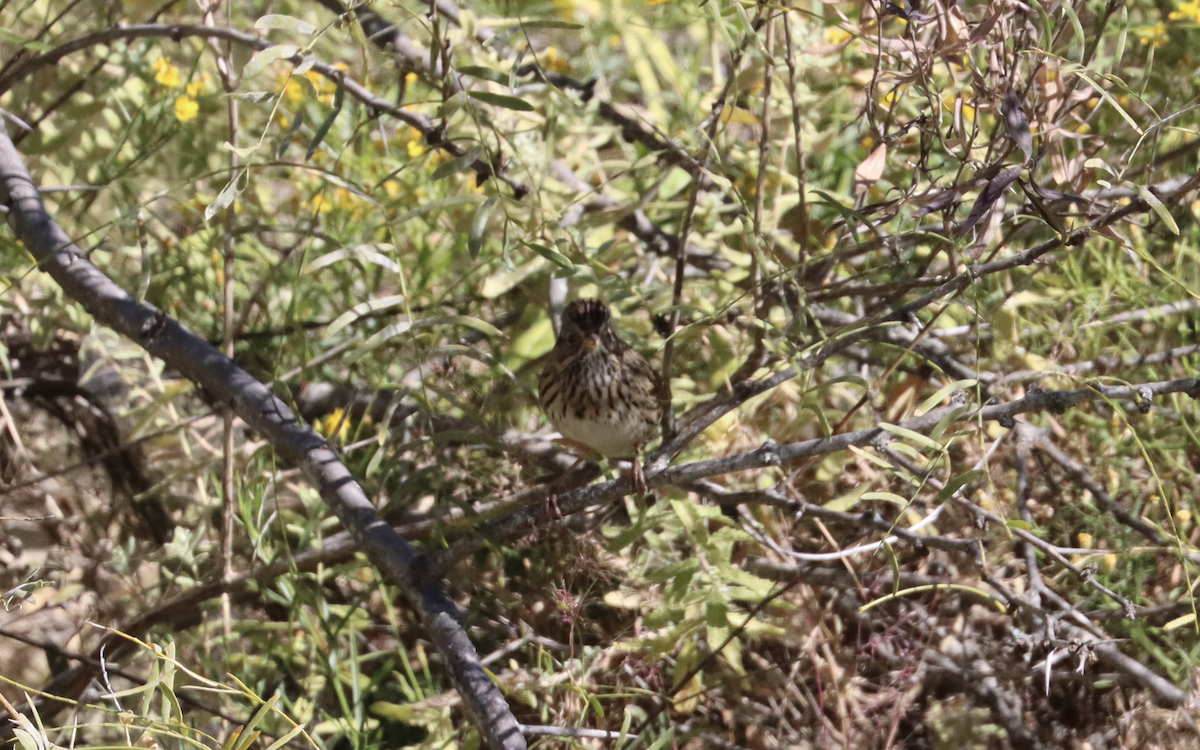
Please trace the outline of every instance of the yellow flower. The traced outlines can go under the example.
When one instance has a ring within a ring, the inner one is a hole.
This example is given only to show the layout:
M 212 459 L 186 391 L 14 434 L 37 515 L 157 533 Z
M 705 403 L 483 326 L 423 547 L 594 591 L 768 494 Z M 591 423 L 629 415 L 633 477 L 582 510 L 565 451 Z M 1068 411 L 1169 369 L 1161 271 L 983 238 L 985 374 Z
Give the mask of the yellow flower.
M 178 68 L 170 63 L 169 59 L 165 58 L 160 58 L 153 63 L 153 67 L 155 71 L 155 81 L 161 85 L 170 88 L 178 87 L 181 83 L 181 81 Z
M 185 95 L 178 97 L 175 101 L 175 116 L 179 122 L 187 122 L 196 118 L 199 110 L 199 104 L 189 96 Z
M 571 70 L 571 66 L 567 61 L 555 47 L 551 45 L 544 53 L 544 61 L 546 66 L 555 72 L 565 74 Z
M 421 156 L 426 150 L 425 146 L 421 143 L 422 133 L 414 128 L 409 128 L 409 136 L 407 144 L 407 152 L 411 159 Z
M 201 73 L 199 77 L 194 79 L 188 83 L 186 89 L 187 95 L 194 98 L 203 93 L 208 93 L 212 80 L 211 75 L 206 71 Z
M 303 87 L 299 84 L 297 80 L 289 77 L 284 86 L 283 97 L 287 104 L 292 107 L 298 107 L 303 101 L 305 95 Z
M 417 82 L 419 76 L 414 72 L 410 72 L 406 74 L 405 79 L 406 83 L 410 85 Z
M 319 418 L 314 422 L 313 426 L 316 431 L 328 438 L 334 438 L 334 431 L 337 431 L 337 439 L 344 440 L 348 437 L 350 430 L 350 420 L 347 418 L 343 409 L 337 408 L 323 418 Z
M 902 85 L 895 89 L 885 93 L 881 99 L 881 104 L 889 109 L 891 109 L 904 95 L 906 87 Z
M 824 32 L 825 40 L 829 43 L 835 45 L 840 45 L 848 41 L 852 38 L 852 34 L 839 27 L 827 27 Z
M 1178 7 L 1178 11 L 1172 12 L 1168 16 L 1170 20 L 1190 20 L 1196 23 L 1200 23 L 1200 0 L 1189 0 L 1191 1 L 1181 3 Z
M 1164 22 L 1160 21 L 1153 26 L 1136 29 L 1135 32 L 1140 39 L 1143 46 L 1152 45 L 1157 49 L 1164 47 L 1169 42 Z

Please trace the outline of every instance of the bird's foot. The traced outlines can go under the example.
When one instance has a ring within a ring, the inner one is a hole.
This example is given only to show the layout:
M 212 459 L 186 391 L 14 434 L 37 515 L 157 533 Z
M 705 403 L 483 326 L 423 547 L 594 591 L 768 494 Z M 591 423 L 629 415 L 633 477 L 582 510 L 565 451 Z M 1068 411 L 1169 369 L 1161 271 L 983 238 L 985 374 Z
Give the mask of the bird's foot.
M 640 460 L 637 456 L 635 458 L 632 465 L 633 468 L 632 475 L 633 492 L 638 495 L 644 495 L 647 491 L 647 487 Z

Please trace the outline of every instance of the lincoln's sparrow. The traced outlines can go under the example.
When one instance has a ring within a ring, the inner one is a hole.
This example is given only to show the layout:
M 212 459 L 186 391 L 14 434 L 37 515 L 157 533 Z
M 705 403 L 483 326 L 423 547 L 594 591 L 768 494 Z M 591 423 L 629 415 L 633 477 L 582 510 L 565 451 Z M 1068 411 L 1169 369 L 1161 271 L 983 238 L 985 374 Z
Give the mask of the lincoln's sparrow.
M 645 483 L 640 463 L 640 449 L 657 434 L 661 408 L 658 396 L 660 378 L 645 359 L 615 334 L 612 328 L 610 311 L 603 302 L 593 299 L 582 299 L 571 303 L 565 310 L 558 339 L 539 380 L 539 402 L 551 422 L 567 442 L 578 444 L 606 457 L 633 458 L 633 479 L 635 492 L 645 492 Z

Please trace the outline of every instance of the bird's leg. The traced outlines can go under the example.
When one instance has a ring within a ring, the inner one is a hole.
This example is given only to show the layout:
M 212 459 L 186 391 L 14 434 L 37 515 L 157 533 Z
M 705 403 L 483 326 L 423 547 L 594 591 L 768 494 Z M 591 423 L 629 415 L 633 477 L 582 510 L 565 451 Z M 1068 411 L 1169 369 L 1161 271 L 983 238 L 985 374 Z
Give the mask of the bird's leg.
M 634 456 L 632 462 L 632 480 L 634 493 L 638 495 L 646 494 L 647 488 L 640 458 L 641 445 L 635 445 L 634 450 Z
M 563 517 L 557 502 L 557 495 L 566 485 L 568 479 L 585 459 L 581 457 L 577 457 L 574 463 L 561 475 L 548 485 L 546 498 L 544 502 L 543 511 L 547 519 L 551 521 L 557 521 Z

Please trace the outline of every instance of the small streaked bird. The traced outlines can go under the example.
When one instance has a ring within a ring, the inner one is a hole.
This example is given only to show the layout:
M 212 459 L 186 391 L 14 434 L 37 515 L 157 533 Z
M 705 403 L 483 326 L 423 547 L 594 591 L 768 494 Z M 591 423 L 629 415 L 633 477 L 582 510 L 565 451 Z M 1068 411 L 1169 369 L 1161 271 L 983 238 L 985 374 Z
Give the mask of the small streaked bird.
M 648 362 L 613 332 L 609 308 L 599 299 L 579 299 L 566 307 L 557 341 L 539 378 L 539 402 L 550 421 L 568 443 L 583 447 L 608 458 L 633 458 L 633 488 L 640 493 L 646 489 L 640 461 L 640 449 L 657 435 L 662 410 L 658 395 L 660 378 Z

